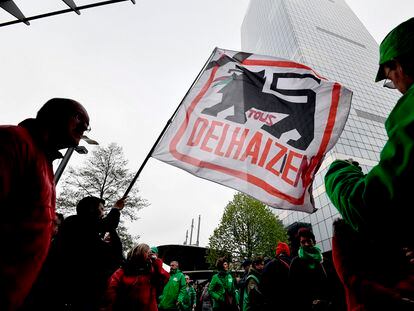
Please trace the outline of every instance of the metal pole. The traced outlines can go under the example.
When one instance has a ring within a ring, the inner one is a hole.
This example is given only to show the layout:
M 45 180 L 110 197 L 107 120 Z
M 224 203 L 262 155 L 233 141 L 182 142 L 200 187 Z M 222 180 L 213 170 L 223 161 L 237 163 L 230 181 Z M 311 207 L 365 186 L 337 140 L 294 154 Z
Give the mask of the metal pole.
M 151 156 L 156 147 L 168 128 L 171 124 L 181 105 L 197 81 L 212 58 L 217 48 L 215 48 L 206 62 L 200 71 L 190 87 L 183 98 L 178 106 L 170 118 L 165 125 L 163 129 L 154 144 L 141 165 L 138 171 L 132 180 L 125 193 L 123 197 L 126 197 L 132 188 L 139 176 L 144 167 Z
M 185 245 L 187 245 L 188 239 L 188 230 L 186 230 L 186 238 L 184 244 Z
M 194 219 L 193 217 L 191 225 L 190 238 L 190 244 L 188 245 L 192 245 L 192 239 L 193 231 L 194 223 Z
M 196 245 L 199 246 L 199 239 L 200 229 L 201 215 L 199 215 L 198 223 L 198 227 L 197 238 Z
M 70 147 L 72 148 L 68 148 L 65 154 L 56 171 L 54 177 L 55 184 L 56 186 L 61 176 L 69 161 L 69 160 L 73 153 L 75 149 L 74 147 Z
M 42 18 L 57 15 L 73 12 L 73 9 L 69 8 L 70 9 L 66 9 L 47 13 L 34 16 L 28 17 L 23 20 L 16 20 L 8 22 L 2 23 L 1 22 L 0 27 L 6 26 L 23 22 L 25 22 Z M 107 1 L 106 1 L 95 3 L 90 4 L 77 7 L 75 8 L 79 11 L 90 8 L 100 6 L 116 3 L 121 2 L 130 1 L 128 0 L 109 0 Z
M 75 151 L 80 154 L 88 154 L 88 150 L 83 146 L 78 146 L 74 147 L 68 148 L 62 160 L 55 173 L 54 179 L 55 181 L 55 186 L 59 180 L 69 161 L 73 153 L 73 151 Z M 96 142 L 95 142 L 96 144 L 98 143 Z

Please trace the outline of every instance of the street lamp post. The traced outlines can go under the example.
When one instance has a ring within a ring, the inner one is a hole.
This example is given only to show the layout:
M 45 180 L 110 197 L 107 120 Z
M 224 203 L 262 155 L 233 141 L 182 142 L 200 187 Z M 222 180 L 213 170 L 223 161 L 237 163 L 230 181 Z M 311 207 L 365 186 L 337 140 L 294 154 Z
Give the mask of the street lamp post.
M 55 186 L 57 184 L 71 157 L 74 151 L 75 151 L 80 154 L 87 154 L 88 150 L 83 146 L 76 146 L 78 147 L 74 147 L 68 148 L 54 175 Z M 82 139 L 89 144 L 94 145 L 98 145 L 98 142 L 84 135 Z

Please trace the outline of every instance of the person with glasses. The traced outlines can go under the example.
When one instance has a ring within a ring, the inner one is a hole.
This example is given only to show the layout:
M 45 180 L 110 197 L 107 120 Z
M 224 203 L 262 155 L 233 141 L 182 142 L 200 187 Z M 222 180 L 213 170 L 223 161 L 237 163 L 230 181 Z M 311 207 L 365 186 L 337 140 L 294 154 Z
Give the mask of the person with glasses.
M 63 98 L 54 98 L 45 103 L 37 113 L 35 118 L 27 119 L 16 125 L 0 125 L 0 209 L 1 213 L 0 226 L 0 244 L 2 248 L 0 255 L 0 310 L 16 310 L 22 303 L 36 279 L 46 257 L 54 230 L 55 206 L 55 188 L 52 163 L 56 158 L 61 158 L 60 149 L 77 146 L 84 133 L 89 128 L 89 115 L 83 106 L 75 100 Z
M 388 139 L 381 152 L 379 162 L 367 174 L 363 173 L 357 162 L 351 160 L 336 160 L 330 166 L 325 176 L 325 188 L 328 196 L 343 218 L 345 225 L 337 228 L 348 228 L 358 234 L 358 240 L 364 239 L 371 245 L 387 246 L 382 249 L 373 246 L 370 253 L 371 263 L 386 255 L 388 265 L 381 265 L 382 271 L 368 272 L 374 265 L 366 264 L 367 269 L 360 269 L 361 260 L 351 260 L 353 245 L 346 245 L 349 236 L 344 229 L 342 237 L 338 229 L 334 235 L 332 248 L 335 267 L 346 288 L 348 308 L 356 308 L 362 306 L 377 305 L 384 309 L 402 310 L 402 304 L 412 311 L 414 308 L 414 271 L 408 255 L 412 255 L 414 244 L 412 225 L 414 210 L 411 206 L 413 201 L 414 155 L 414 17 L 394 28 L 384 39 L 380 45 L 379 69 L 375 79 L 376 83 L 385 79 L 384 86 L 396 88 L 403 94 L 389 115 L 385 123 Z M 389 305 L 382 298 L 393 298 L 388 301 Z M 368 279 L 369 272 L 373 276 L 373 280 Z M 347 266 L 352 262 L 357 264 L 352 267 Z M 362 284 L 371 284 L 365 288 Z M 362 271 L 357 276 L 355 271 Z M 390 267 L 394 270 L 386 272 Z M 351 250 L 347 254 L 346 249 Z
M 181 310 L 179 311 L 191 311 L 195 310 L 196 306 L 196 292 L 193 285 L 194 285 L 192 280 L 190 279 L 189 275 L 185 275 L 186 287 L 186 291 L 182 301 Z

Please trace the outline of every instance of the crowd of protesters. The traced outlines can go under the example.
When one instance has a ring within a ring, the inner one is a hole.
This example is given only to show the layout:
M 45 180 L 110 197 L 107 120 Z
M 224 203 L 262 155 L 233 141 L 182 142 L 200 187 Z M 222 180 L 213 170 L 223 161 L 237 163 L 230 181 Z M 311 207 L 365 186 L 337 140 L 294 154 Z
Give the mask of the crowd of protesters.
M 205 311 L 240 310 L 240 311 L 301 310 L 346 310 L 344 302 L 344 294 L 339 285 L 339 280 L 329 258 L 323 258 L 320 250 L 315 244 L 315 238 L 310 228 L 301 228 L 297 233 L 296 237 L 300 245 L 296 255 L 292 254 L 287 243 L 278 242 L 274 258 L 266 258 L 262 256 L 257 256 L 252 259 L 245 259 L 240 267 L 244 270 L 230 271 L 229 262 L 226 258 L 218 258 L 216 265 L 218 271 L 204 287 L 199 289 L 198 310 Z
M 344 219 L 335 222 L 332 249 L 334 270 L 315 245 L 315 238 L 311 230 L 303 228 L 298 231 L 297 237 L 300 248 L 292 255 L 287 244 L 278 243 L 274 259 L 266 260 L 259 256 L 243 262 L 244 274 L 239 277 L 230 272 L 228 259 L 220 258 L 216 266 L 218 271 L 204 287 L 194 287 L 190 278 L 181 272 L 177 261 L 170 262 L 170 272 L 166 271 L 156 249 L 142 243 L 132 247 L 125 259 L 117 230 L 121 210 L 125 203 L 125 197 L 118 200 L 107 216 L 103 215 L 104 200 L 94 197 L 85 197 L 76 206 L 77 214 L 63 219 L 61 215 L 55 214 L 55 189 L 52 162 L 62 156 L 58 150 L 77 146 L 85 131 L 89 130 L 89 115 L 81 104 L 71 99 L 57 98 L 49 100 L 38 112 L 36 118 L 23 121 L 17 126 L 0 126 L 0 207 L 2 215 L 0 222 L 0 311 L 31 310 L 80 311 L 131 310 L 215 310 L 343 310 L 414 310 L 414 245 L 411 226 L 413 211 L 409 206 L 414 168 L 414 17 L 391 30 L 380 45 L 380 66 L 375 81 L 392 80 L 384 84 L 398 89 L 403 95 L 390 114 L 385 124 L 388 140 L 381 153 L 379 163 L 366 175 L 353 159 L 333 161 L 325 177 L 326 192 Z M 346 304 L 342 305 L 335 276 L 342 284 Z

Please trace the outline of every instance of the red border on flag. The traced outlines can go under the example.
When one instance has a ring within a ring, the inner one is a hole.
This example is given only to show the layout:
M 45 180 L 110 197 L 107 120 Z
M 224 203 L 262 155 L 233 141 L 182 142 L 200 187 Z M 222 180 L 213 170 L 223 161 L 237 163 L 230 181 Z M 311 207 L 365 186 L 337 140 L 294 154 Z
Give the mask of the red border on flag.
M 328 119 L 319 149 L 315 157 L 310 162 L 309 168 L 304 179 L 304 190 L 299 198 L 288 195 L 284 193 L 260 178 L 248 173 L 201 160 L 179 152 L 177 146 L 187 129 L 190 117 L 197 105 L 210 87 L 214 79 L 219 66 L 213 67 L 209 78 L 199 93 L 194 99 L 186 112 L 186 117 L 171 141 L 170 146 L 170 153 L 178 160 L 190 164 L 197 167 L 211 169 L 240 179 L 250 183 L 262 189 L 271 195 L 287 201 L 295 205 L 302 205 L 304 202 L 305 195 L 312 178 L 312 173 L 320 162 L 324 155 L 332 134 L 335 122 L 340 95 L 341 87 L 338 83 L 334 83 L 332 90 L 332 97 Z M 310 68 L 304 65 L 289 61 L 246 60 L 241 64 L 252 66 L 268 66 L 290 68 L 303 68 L 311 71 L 320 78 L 325 79 L 318 75 Z

